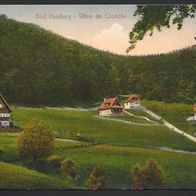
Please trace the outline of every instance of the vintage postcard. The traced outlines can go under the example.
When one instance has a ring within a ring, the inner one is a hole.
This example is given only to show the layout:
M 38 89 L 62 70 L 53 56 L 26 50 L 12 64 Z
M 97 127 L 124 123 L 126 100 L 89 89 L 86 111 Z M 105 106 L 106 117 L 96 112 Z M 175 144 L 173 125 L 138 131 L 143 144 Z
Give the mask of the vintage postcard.
M 0 5 L 0 189 L 77 189 L 81 190 L 110 189 L 196 189 L 196 18 L 196 5 L 24 5 Z

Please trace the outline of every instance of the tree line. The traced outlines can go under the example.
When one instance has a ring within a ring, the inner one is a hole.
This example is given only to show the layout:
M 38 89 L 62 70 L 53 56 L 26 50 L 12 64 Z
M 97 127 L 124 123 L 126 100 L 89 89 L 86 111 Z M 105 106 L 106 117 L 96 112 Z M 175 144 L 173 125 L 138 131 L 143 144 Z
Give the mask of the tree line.
M 72 40 L 70 40 L 43 29 L 36 25 L 24 23 L 9 19 L 4 15 L 0 15 L 0 90 L 9 102 L 18 104 L 41 105 L 64 105 L 71 102 L 91 102 L 100 101 L 105 97 L 116 96 L 120 94 L 128 94 L 130 91 L 141 94 L 142 98 L 158 100 L 168 102 L 185 102 L 192 103 L 196 101 L 196 59 L 195 46 L 167 54 L 144 56 L 123 56 L 101 51 Z

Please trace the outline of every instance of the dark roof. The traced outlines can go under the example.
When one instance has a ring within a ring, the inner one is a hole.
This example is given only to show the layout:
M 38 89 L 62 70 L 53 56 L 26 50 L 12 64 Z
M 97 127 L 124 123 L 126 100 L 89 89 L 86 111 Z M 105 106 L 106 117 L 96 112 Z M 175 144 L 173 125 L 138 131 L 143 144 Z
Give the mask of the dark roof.
M 117 98 L 107 98 L 109 99 L 104 99 L 104 100 L 101 105 L 100 105 L 98 109 L 101 110 L 110 109 L 115 107 L 116 106 L 120 106 L 118 107 L 122 108 Z
M 10 113 L 12 111 L 10 107 L 1 93 L 0 92 L 0 97 L 9 111 Z

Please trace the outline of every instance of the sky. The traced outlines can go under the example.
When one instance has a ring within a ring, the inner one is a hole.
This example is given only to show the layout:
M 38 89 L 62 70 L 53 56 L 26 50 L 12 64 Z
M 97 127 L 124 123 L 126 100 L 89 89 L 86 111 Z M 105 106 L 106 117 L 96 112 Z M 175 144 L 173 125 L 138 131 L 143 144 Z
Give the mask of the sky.
M 81 43 L 92 46 L 95 48 L 123 55 L 127 55 L 126 50 L 129 45 L 129 33 L 137 21 L 137 17 L 132 16 L 137 7 L 133 5 L 27 5 L 23 6 L 19 5 L 0 5 L 0 14 L 6 14 L 8 17 L 19 21 L 36 24 L 46 29 L 65 37 L 79 41 Z M 196 44 L 194 37 L 196 34 L 196 18 L 191 19 L 186 19 L 184 23 L 183 27 L 180 31 L 174 26 L 169 29 L 165 28 L 160 32 L 155 31 L 152 37 L 147 36 L 137 44 L 135 49 L 131 51 L 128 55 L 142 55 L 166 53 L 169 52 Z

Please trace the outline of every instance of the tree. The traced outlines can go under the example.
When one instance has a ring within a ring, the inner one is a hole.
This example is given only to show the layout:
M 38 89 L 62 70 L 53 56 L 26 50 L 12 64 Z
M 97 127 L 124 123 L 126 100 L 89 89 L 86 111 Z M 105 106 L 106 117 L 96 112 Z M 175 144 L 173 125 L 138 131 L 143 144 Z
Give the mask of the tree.
M 132 178 L 131 188 L 138 189 L 156 189 L 161 188 L 162 185 L 164 181 L 164 176 L 162 168 L 159 166 L 158 165 L 154 160 L 150 159 L 144 167 L 139 166 L 135 166 L 135 167 L 132 174 L 133 177 Z
M 149 5 L 147 6 L 137 6 L 137 8 L 134 14 L 134 16 L 138 16 L 138 20 L 137 22 L 132 30 L 129 35 L 130 41 L 129 40 L 130 46 L 127 50 L 127 52 L 135 48 L 136 44 L 138 41 L 143 39 L 145 35 L 149 32 L 150 34 L 148 35 L 152 36 L 154 30 L 156 29 L 161 32 L 163 26 L 164 27 L 170 28 L 171 24 L 173 25 L 177 24 L 177 28 L 180 30 L 182 28 L 184 20 L 185 19 L 189 17 L 193 18 L 195 17 L 196 9 L 196 5 L 175 5 L 153 6 Z
M 90 174 L 89 178 L 87 182 L 88 188 L 93 189 L 101 189 L 105 187 L 105 177 L 102 169 L 98 167 L 94 167 L 91 173 Z
M 66 159 L 62 161 L 61 164 L 61 169 L 62 173 L 66 173 L 73 178 L 77 177 L 76 176 L 76 171 L 75 164 L 72 160 L 68 159 Z
M 51 128 L 45 123 L 41 121 L 32 121 L 26 126 L 24 130 L 19 137 L 17 144 L 17 152 L 20 159 L 25 163 L 31 164 L 32 163 L 37 163 L 35 162 L 41 159 L 46 159 L 52 153 L 53 149 L 53 142 L 54 138 L 52 134 Z

